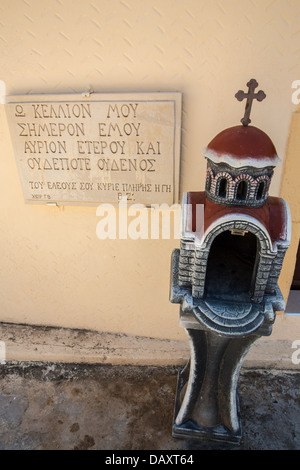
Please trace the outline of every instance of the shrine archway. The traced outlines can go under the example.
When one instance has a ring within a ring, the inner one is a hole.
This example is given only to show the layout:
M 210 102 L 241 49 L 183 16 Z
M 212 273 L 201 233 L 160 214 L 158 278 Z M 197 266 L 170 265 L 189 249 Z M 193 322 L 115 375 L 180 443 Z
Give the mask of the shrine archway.
M 233 234 L 230 230 L 226 230 L 215 237 L 211 245 L 207 261 L 206 277 L 205 282 L 205 299 L 226 300 L 249 301 L 253 295 L 255 287 L 255 277 L 257 269 L 256 262 L 260 248 L 259 240 L 253 233 L 249 232 L 239 235 Z
M 193 285 L 197 289 L 193 289 L 193 296 L 194 292 L 198 298 L 203 298 L 206 293 L 206 285 L 208 263 L 211 247 L 214 250 L 213 242 L 218 236 L 227 231 L 240 235 L 231 235 L 232 239 L 232 243 L 237 241 L 239 237 L 245 236 L 249 234 L 245 239 L 252 247 L 250 250 L 252 254 L 250 255 L 253 277 L 250 288 L 251 298 L 254 302 L 261 302 L 263 298 L 267 285 L 273 258 L 276 256 L 276 251 L 273 251 L 270 237 L 264 226 L 254 218 L 249 216 L 241 216 L 237 214 L 231 214 L 230 217 L 225 216 L 217 220 L 203 235 L 199 248 L 196 248 L 196 252 L 200 251 L 196 256 L 201 258 L 202 273 L 199 279 L 193 279 Z M 254 251 L 254 240 L 256 240 L 255 259 L 253 267 Z M 242 246 L 244 242 L 240 241 Z

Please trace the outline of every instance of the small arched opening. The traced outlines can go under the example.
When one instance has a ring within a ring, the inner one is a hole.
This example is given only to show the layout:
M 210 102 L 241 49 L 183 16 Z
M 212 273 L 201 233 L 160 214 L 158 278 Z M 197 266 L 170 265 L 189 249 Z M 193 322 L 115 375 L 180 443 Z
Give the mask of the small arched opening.
M 236 192 L 236 199 L 239 200 L 244 200 L 247 198 L 248 186 L 248 182 L 245 180 L 241 180 L 238 184 Z
M 209 173 L 206 180 L 206 189 L 209 193 L 211 189 L 212 177 L 210 173 Z
M 258 186 L 256 197 L 257 200 L 263 199 L 265 194 L 265 181 L 261 181 Z
M 227 192 L 228 182 L 226 178 L 221 178 L 220 183 L 219 181 L 218 196 L 222 198 L 226 198 Z

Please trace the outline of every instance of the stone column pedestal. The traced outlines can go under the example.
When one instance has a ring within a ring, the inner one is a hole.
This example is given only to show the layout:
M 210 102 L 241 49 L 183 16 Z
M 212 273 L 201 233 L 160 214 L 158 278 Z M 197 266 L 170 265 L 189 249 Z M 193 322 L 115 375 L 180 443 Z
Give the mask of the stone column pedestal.
M 273 323 L 275 319 L 275 311 L 284 308 L 284 301 L 278 287 L 274 296 L 265 296 L 263 302 L 259 304 L 254 304 L 242 302 L 208 301 L 193 298 L 190 290 L 178 285 L 178 269 L 179 250 L 174 250 L 172 258 L 171 291 L 170 300 L 174 303 L 180 303 L 180 325 L 184 328 L 189 338 L 191 353 L 189 362 L 179 374 L 177 388 L 174 414 L 173 437 L 210 440 L 238 444 L 242 435 L 241 423 L 239 411 L 238 386 L 238 379 L 243 360 L 252 344 L 261 336 L 271 334 Z

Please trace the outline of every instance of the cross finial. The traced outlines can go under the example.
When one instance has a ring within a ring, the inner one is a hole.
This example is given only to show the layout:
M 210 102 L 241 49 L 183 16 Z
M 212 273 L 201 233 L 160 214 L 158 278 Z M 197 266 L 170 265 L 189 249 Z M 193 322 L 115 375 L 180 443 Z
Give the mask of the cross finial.
M 239 100 L 237 101 L 241 101 L 246 98 L 247 98 L 247 100 L 245 108 L 245 112 L 244 116 L 241 120 L 243 126 L 247 126 L 251 122 L 250 115 L 253 100 L 256 99 L 261 102 L 266 96 L 266 94 L 261 90 L 256 93 L 254 93 L 255 88 L 257 88 L 258 84 L 258 83 L 255 79 L 251 79 L 247 84 L 248 88 L 248 93 L 243 92 L 245 91 L 239 90 L 235 95 L 235 97 Z

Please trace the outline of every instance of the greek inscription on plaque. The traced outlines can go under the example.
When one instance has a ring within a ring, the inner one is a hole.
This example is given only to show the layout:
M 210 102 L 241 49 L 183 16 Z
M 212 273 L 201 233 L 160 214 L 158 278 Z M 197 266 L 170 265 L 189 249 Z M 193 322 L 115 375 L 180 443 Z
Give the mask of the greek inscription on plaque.
M 138 93 L 134 94 L 50 95 L 8 96 L 7 117 L 18 170 L 25 201 L 32 203 L 52 204 L 95 205 L 104 202 L 116 204 L 126 196 L 128 203 L 141 203 L 146 205 L 166 203 L 171 204 L 178 202 L 179 192 L 180 131 L 181 125 L 181 93 Z

